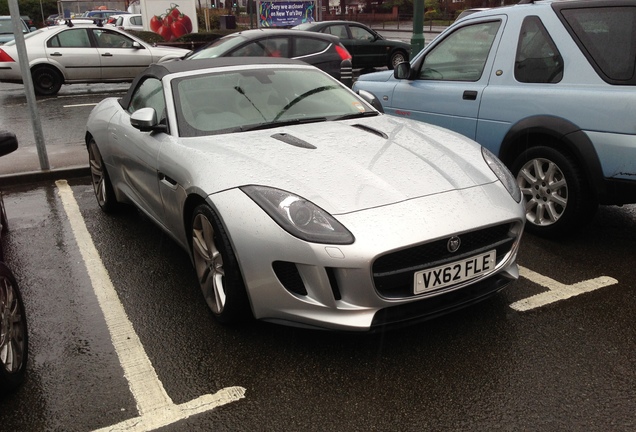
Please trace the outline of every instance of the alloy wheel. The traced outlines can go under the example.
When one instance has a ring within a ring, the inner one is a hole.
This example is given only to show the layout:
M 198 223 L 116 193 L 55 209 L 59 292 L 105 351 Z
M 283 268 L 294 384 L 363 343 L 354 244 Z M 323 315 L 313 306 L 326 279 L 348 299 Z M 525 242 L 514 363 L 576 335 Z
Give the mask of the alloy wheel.
M 214 229 L 208 218 L 202 214 L 197 214 L 194 219 L 192 230 L 193 258 L 198 279 L 206 301 L 214 313 L 218 315 L 223 312 L 227 300 L 224 284 L 225 271 L 223 265 L 223 258 L 214 240 L 215 234 Z
M 523 195 L 526 206 L 526 217 L 530 223 L 540 226 L 548 226 L 554 224 L 564 215 L 568 202 L 568 186 L 564 174 L 556 164 L 548 159 L 536 158 L 529 161 L 521 167 L 516 178 Z

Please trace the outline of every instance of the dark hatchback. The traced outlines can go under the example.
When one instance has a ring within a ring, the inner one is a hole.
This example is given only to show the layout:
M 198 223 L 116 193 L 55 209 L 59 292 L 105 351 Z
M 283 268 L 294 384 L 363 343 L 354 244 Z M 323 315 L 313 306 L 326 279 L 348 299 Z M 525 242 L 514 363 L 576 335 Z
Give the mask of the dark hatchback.
M 4 261 L 3 245 L 0 241 L 0 397 L 13 391 L 21 384 L 24 379 L 28 357 L 28 340 L 26 316 L 23 301 L 15 277 Z M 0 156 L 10 153 L 17 149 L 18 143 L 14 134 L 0 131 Z M 7 217 L 1 192 L 0 193 L 0 232 L 3 236 L 8 231 Z
M 408 61 L 411 48 L 410 44 L 400 41 L 386 39 L 369 27 L 361 23 L 350 21 L 324 21 L 305 23 L 293 27 L 293 29 L 330 34 L 339 37 L 340 41 L 352 55 L 353 68 L 363 68 L 386 67 L 392 69 L 401 62 Z
M 221 38 L 187 55 L 184 59 L 188 60 L 195 59 L 223 57 L 283 57 L 301 60 L 322 70 L 337 79 L 341 80 L 341 72 L 343 67 L 348 67 L 343 62 L 349 63 L 351 55 L 335 36 L 293 30 L 275 29 L 255 29 L 234 33 Z M 349 71 L 352 66 L 348 64 Z

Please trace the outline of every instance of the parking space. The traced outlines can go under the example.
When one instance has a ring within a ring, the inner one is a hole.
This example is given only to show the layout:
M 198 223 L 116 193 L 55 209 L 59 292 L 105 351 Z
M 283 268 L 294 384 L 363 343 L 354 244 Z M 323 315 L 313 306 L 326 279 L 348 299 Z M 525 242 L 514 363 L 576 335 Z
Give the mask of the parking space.
M 397 426 L 404 430 L 481 430 L 495 428 L 554 430 L 606 430 L 608 417 L 613 421 L 612 430 L 633 430 L 635 364 L 633 335 L 636 298 L 630 282 L 634 279 L 633 250 L 636 239 L 636 206 L 602 208 L 587 231 L 573 238 L 553 242 L 526 234 L 520 255 L 521 278 L 503 293 L 476 306 L 416 326 L 376 335 L 355 335 L 303 330 L 256 322 L 237 327 L 226 327 L 215 322 L 199 291 L 188 256 L 139 213 L 131 209 L 109 217 L 100 211 L 87 178 L 4 191 L 11 231 L 3 241 L 25 297 L 31 333 L 31 357 L 26 384 L 17 393 L 0 404 L 0 423 L 13 431 L 50 430 L 85 431 L 116 427 L 128 430 L 388 430 Z

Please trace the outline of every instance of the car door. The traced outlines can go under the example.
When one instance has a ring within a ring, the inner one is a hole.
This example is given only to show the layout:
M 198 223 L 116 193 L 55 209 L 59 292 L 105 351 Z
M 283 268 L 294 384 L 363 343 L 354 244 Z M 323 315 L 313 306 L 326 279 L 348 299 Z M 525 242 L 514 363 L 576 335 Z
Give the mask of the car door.
M 87 28 L 68 28 L 47 39 L 45 51 L 47 57 L 51 63 L 58 65 L 64 70 L 66 81 L 79 80 L 99 80 L 101 77 L 100 58 L 97 49 L 91 44 Z
M 141 48 L 134 46 L 134 40 L 121 33 L 103 28 L 97 28 L 91 30 L 96 41 L 101 65 L 103 80 L 131 80 L 147 67 L 153 62 L 152 56 L 149 50 L 142 46 Z
M 352 47 L 352 55 L 354 59 L 353 63 L 355 68 L 363 67 L 375 67 L 386 66 L 388 50 L 383 41 L 377 34 L 362 26 L 353 24 L 349 24 L 350 38 L 348 42 Z
M 475 139 L 478 115 L 482 93 L 487 86 L 499 39 L 503 31 L 505 17 L 499 19 L 476 22 L 459 27 L 425 51 L 413 64 L 414 80 L 400 80 L 395 87 L 391 98 L 386 102 L 386 112 L 434 124 L 453 130 L 471 138 Z
M 114 170 L 118 171 L 117 179 L 121 182 L 122 188 L 131 199 L 152 218 L 162 224 L 163 215 L 163 205 L 159 188 L 159 181 L 157 167 L 158 154 L 163 143 L 171 138 L 168 134 L 161 132 L 142 132 L 130 125 L 130 115 L 138 109 L 149 107 L 154 108 L 160 121 L 166 121 L 166 105 L 161 80 L 154 78 L 146 78 L 136 89 L 126 110 L 119 113 L 120 118 L 114 118 L 109 125 L 109 138 L 115 142 L 113 147 L 120 148 L 119 152 L 113 152 L 114 156 L 112 163 Z

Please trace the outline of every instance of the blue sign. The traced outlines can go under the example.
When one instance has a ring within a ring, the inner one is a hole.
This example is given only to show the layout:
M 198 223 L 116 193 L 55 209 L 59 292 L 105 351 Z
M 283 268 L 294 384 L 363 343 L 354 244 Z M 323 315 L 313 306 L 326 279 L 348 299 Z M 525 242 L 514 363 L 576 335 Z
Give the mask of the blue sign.
M 270 2 L 260 2 L 258 7 L 259 17 L 258 27 L 289 27 L 301 24 L 306 22 L 310 22 L 314 21 L 315 2 L 311 1 L 274 1 Z

